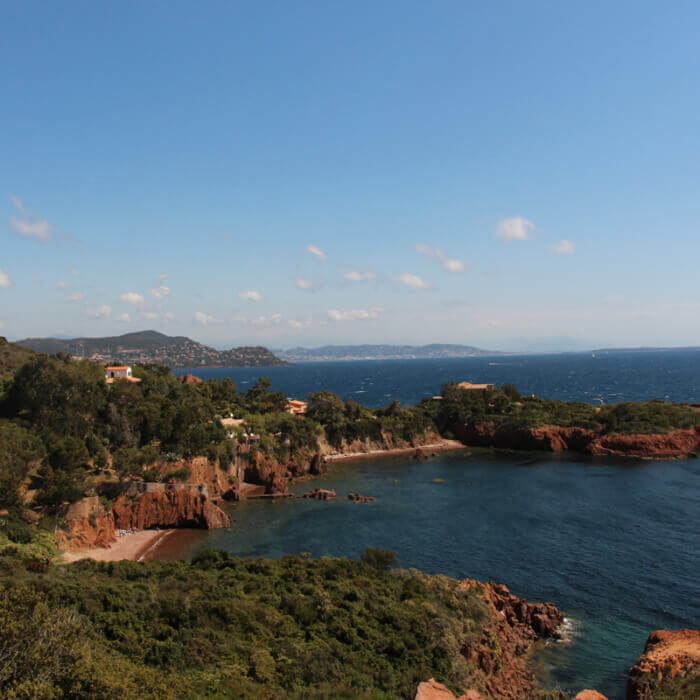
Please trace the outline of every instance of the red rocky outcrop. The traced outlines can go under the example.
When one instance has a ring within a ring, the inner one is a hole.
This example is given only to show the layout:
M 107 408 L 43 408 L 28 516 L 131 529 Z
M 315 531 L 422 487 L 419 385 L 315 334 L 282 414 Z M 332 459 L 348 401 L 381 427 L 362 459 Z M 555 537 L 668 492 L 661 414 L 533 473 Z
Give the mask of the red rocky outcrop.
M 462 654 L 482 673 L 481 684 L 486 697 L 514 700 L 533 696 L 535 691 L 535 680 L 533 674 L 528 670 L 520 657 L 526 652 L 534 641 L 541 638 L 559 638 L 559 630 L 564 618 L 562 614 L 552 603 L 531 603 L 512 594 L 506 586 L 493 583 L 485 584 L 471 579 L 460 582 L 459 588 L 467 590 L 473 587 L 479 588 L 491 612 L 492 621 L 484 626 L 480 635 L 473 641 L 464 644 Z M 496 641 L 500 651 L 496 654 L 493 649 Z
M 530 429 L 514 429 L 500 428 L 491 421 L 471 426 L 454 428 L 454 432 L 463 443 L 472 446 L 481 446 L 523 450 L 536 450 L 558 452 L 569 450 L 597 456 L 626 456 L 642 458 L 670 458 L 692 456 L 700 453 L 700 426 L 687 430 L 677 430 L 667 434 L 635 435 L 611 433 L 602 435 L 596 431 L 580 428 L 565 428 L 557 426 L 546 426 Z
M 194 375 L 187 373 L 189 374 L 182 375 L 178 378 L 178 382 L 182 384 L 197 385 L 204 383 L 202 379 Z
M 97 496 L 83 498 L 83 499 L 68 506 L 65 511 L 61 520 L 61 526 L 55 529 L 56 547 L 61 550 L 73 551 L 98 547 L 109 547 L 116 539 L 115 525 L 113 513 L 103 507 Z
M 220 509 L 209 497 L 206 486 L 177 485 L 154 483 L 132 482 L 127 491 L 118 498 L 113 507 L 115 526 L 122 529 L 177 528 L 204 528 L 209 529 L 231 526 L 230 517 Z
M 660 685 L 668 690 L 668 684 L 683 682 L 688 676 L 694 677 L 700 675 L 700 631 L 684 629 L 676 631 L 659 630 L 651 633 L 648 639 L 643 652 L 634 667 L 630 670 L 627 688 L 627 700 L 653 700 L 655 688 Z

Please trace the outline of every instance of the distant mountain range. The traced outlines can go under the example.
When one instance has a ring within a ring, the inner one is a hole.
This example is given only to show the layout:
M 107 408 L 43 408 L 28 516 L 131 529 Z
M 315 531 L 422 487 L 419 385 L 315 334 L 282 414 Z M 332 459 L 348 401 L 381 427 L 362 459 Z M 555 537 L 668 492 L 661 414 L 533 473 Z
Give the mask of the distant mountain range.
M 350 361 L 357 360 L 402 359 L 458 358 L 502 355 L 506 353 L 487 350 L 471 346 L 452 344 L 432 344 L 420 346 L 402 345 L 383 345 L 329 345 L 317 348 L 310 348 L 298 347 L 283 351 L 277 351 L 280 357 L 290 362 L 315 361 Z
M 62 352 L 99 362 L 119 362 L 129 364 L 147 363 L 162 364 L 174 368 L 280 366 L 289 364 L 272 353 L 267 348 L 259 346 L 243 346 L 221 351 L 205 345 L 183 336 L 172 337 L 155 331 L 149 330 L 112 337 L 63 339 L 59 338 L 30 338 L 17 341 L 17 345 L 40 352 L 51 354 Z

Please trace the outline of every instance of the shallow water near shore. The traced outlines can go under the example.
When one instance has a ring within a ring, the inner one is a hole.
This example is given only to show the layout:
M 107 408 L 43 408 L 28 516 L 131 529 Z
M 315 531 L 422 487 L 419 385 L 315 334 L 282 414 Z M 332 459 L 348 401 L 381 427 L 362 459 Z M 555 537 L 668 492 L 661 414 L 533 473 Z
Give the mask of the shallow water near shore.
M 241 557 L 276 557 L 306 551 L 314 555 L 359 557 L 367 546 L 394 550 L 401 566 L 418 568 L 427 572 L 503 582 L 522 598 L 555 603 L 570 619 L 569 641 L 547 645 L 535 653 L 532 662 L 540 676 L 566 690 L 597 689 L 613 698 L 624 698 L 625 674 L 640 654 L 650 630 L 700 626 L 697 586 L 700 575 L 698 523 L 700 460 L 648 462 L 477 450 L 442 454 L 421 464 L 405 457 L 377 459 L 333 465 L 331 474 L 292 486 L 297 495 L 318 486 L 337 490 L 337 501 L 291 500 L 242 503 L 229 508 L 234 522 L 231 530 L 176 533 L 153 553 L 157 559 L 188 558 L 206 548 L 219 548 Z M 355 505 L 346 498 L 351 491 L 376 497 L 376 502 Z

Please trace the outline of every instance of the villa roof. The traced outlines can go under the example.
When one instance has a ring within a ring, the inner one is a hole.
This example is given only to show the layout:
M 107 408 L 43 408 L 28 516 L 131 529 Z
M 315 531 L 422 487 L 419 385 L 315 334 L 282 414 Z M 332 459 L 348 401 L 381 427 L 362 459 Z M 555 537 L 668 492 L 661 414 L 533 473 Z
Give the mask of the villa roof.
M 465 381 L 458 384 L 458 388 L 468 390 L 485 390 L 493 388 L 494 384 L 475 384 Z
M 106 370 L 127 370 L 131 367 L 124 365 L 120 365 L 118 366 L 108 366 L 107 365 Z

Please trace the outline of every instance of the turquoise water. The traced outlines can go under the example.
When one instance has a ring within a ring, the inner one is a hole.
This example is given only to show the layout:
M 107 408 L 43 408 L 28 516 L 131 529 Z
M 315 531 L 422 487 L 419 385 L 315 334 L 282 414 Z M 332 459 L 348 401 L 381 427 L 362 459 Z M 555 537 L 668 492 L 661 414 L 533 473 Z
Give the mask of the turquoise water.
M 299 500 L 242 503 L 231 508 L 233 529 L 178 535 L 160 552 L 162 557 L 190 556 L 204 548 L 221 548 L 241 557 L 277 557 L 290 553 L 359 557 L 367 546 L 394 550 L 401 565 L 430 572 L 506 583 L 515 594 L 533 600 L 554 602 L 571 620 L 570 642 L 549 645 L 538 657 L 538 666 L 548 671 L 550 682 L 570 691 L 594 687 L 614 698 L 624 697 L 625 673 L 639 654 L 651 629 L 700 626 L 697 584 L 700 579 L 698 520 L 700 501 L 700 460 L 646 462 L 521 453 L 483 451 L 444 454 L 421 464 L 405 458 L 358 461 L 333 467 L 332 474 L 292 487 L 299 494 L 318 485 L 336 489 L 340 497 L 334 502 Z M 354 504 L 345 498 L 350 491 L 377 497 L 374 503 Z

